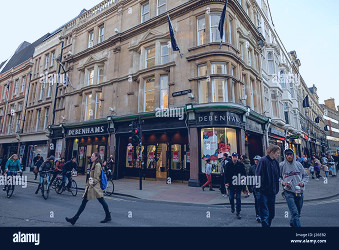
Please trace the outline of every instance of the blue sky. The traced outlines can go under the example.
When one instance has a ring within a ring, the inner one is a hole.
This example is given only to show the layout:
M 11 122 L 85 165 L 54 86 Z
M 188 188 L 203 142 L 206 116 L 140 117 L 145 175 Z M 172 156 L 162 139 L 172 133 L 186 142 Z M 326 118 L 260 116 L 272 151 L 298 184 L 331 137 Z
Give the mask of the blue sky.
M 336 74 L 339 70 L 335 67 L 338 65 L 339 51 L 337 43 L 339 40 L 339 17 L 337 13 L 339 9 L 339 1 L 335 0 L 270 0 L 270 5 L 274 23 L 277 31 L 285 46 L 288 51 L 295 50 L 302 64 L 300 71 L 308 86 L 315 84 L 318 88 L 318 92 L 321 104 L 324 99 L 332 97 L 336 99 L 339 106 L 339 81 Z M 1 11 L 0 20 L 1 29 L 6 39 L 0 39 L 0 63 L 10 57 L 20 43 L 24 41 L 33 42 L 48 32 L 51 32 L 79 14 L 83 8 L 89 9 L 101 2 L 96 0 L 62 0 L 54 1 L 53 5 L 42 0 L 16 0 L 15 2 L 9 1 L 1 1 L 0 6 Z
M 279 35 L 284 44 L 287 51 L 296 50 L 298 56 L 302 64 L 300 70 L 302 76 L 310 88 L 314 84 L 317 86 L 320 103 L 324 100 L 332 97 L 336 99 L 336 104 L 339 105 L 339 78 L 336 76 L 339 71 L 338 67 L 339 49 L 338 45 L 339 37 L 339 17 L 338 13 L 339 7 L 339 1 L 335 0 L 325 0 L 321 1 L 311 0 L 273 0 L 269 1 L 274 24 Z

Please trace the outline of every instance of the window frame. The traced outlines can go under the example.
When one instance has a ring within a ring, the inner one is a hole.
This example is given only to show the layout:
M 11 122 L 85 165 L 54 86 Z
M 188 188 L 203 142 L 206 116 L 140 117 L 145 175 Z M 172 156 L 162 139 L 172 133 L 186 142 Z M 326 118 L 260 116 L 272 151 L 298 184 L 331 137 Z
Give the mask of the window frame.
M 166 12 L 167 10 L 167 0 L 165 0 L 165 3 L 161 5 L 159 5 L 159 1 L 161 0 L 157 0 L 157 15 L 160 15 Z M 159 9 L 163 7 L 164 5 L 166 8 L 165 12 L 161 13 L 160 13 Z
M 220 12 L 211 12 L 209 16 L 210 32 L 210 43 L 217 42 L 219 42 L 220 44 L 221 41 L 217 39 L 216 38 L 214 42 L 213 39 L 213 34 L 212 30 L 216 29 L 217 31 L 217 35 L 218 33 L 220 38 L 220 34 L 218 29 L 219 23 L 216 25 L 212 26 L 212 16 L 216 16 L 219 17 L 219 21 L 222 13 Z M 224 34 L 222 41 L 224 44 L 226 41 L 225 36 Z M 225 31 L 224 32 L 225 34 Z
M 161 63 L 162 65 L 165 64 L 169 63 L 169 57 L 170 49 L 169 49 L 167 44 L 161 44 L 160 48 L 161 50 Z M 169 54 L 163 54 L 163 47 L 167 47 L 168 53 Z M 167 56 L 167 61 L 168 62 L 164 63 L 163 59 L 166 58 Z
M 88 34 L 88 48 L 92 48 L 94 45 L 94 31 L 93 29 L 89 31 Z
M 105 29 L 105 25 L 103 24 L 99 26 L 98 42 L 98 44 L 102 43 L 104 41 Z
M 145 68 L 147 68 L 154 67 L 156 64 L 155 65 L 156 61 L 156 52 L 155 45 L 151 45 L 153 46 L 150 46 L 146 48 L 145 49 Z M 148 51 L 154 49 L 154 56 L 149 58 L 148 57 L 148 53 L 149 55 Z M 148 66 L 148 61 L 152 61 L 150 60 L 154 60 L 154 65 L 150 66 Z
M 206 44 L 206 20 L 205 15 L 202 15 L 197 17 L 197 46 L 200 46 Z M 204 24 L 203 22 L 203 28 L 201 29 L 199 29 L 199 21 L 202 20 L 203 20 Z M 200 38 L 200 31 L 203 31 L 204 35 L 203 37 L 203 41 L 201 43 Z
M 148 22 L 146 21 L 150 20 L 150 5 L 149 1 L 144 2 L 141 6 L 141 23 Z M 148 12 L 144 12 L 145 6 L 147 6 L 148 4 Z M 146 15 L 148 15 L 148 19 L 146 20 L 145 20 L 144 16 L 145 18 Z
M 169 76 L 165 74 L 164 75 L 160 75 L 160 84 L 159 82 L 160 86 L 159 85 L 160 93 L 160 107 L 161 109 L 165 109 L 169 108 L 169 84 L 168 86 L 169 80 Z M 167 92 L 167 106 L 164 105 L 164 101 L 162 93 L 164 92 L 164 90 L 166 94 Z M 167 79 L 167 83 L 165 87 L 166 88 L 162 88 L 162 81 L 163 77 L 166 77 Z
M 154 111 L 152 110 L 146 110 L 146 108 L 147 98 L 146 100 L 147 94 L 145 93 L 153 92 L 154 99 L 155 101 L 155 76 L 151 77 L 145 78 L 144 83 L 144 112 Z M 148 90 L 147 92 L 146 88 L 147 90 L 147 81 L 151 79 L 153 79 L 154 84 L 154 88 L 152 90 Z M 154 109 L 155 107 L 155 102 L 154 104 Z

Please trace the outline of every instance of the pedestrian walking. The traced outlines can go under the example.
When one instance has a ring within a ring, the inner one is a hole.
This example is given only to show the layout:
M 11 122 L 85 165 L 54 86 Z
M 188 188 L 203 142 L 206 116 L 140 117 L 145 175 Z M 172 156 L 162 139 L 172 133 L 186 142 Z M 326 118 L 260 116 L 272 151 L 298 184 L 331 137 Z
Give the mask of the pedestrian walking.
M 240 161 L 244 164 L 245 168 L 246 174 L 249 175 L 249 172 L 251 167 L 251 163 L 247 156 L 245 155 L 243 155 L 241 159 L 243 159 Z M 246 196 L 244 197 L 247 198 L 251 195 L 250 194 L 248 186 L 245 186 L 243 190 L 243 192 Z
M 315 166 L 311 165 L 309 167 L 310 174 L 311 172 L 312 179 L 315 179 L 314 175 L 315 171 L 314 173 L 314 167 Z
M 334 158 L 330 155 L 326 156 L 328 157 L 328 171 L 332 171 L 331 172 L 332 177 L 336 177 L 336 168 Z M 328 173 L 327 175 L 325 171 L 326 177 L 328 177 Z
M 226 197 L 227 196 L 226 192 L 227 193 L 224 180 L 224 175 L 226 167 L 228 155 L 227 153 L 224 153 L 223 158 L 220 163 L 220 174 L 221 172 L 220 179 L 220 190 L 223 197 Z
M 101 204 L 106 214 L 105 219 L 100 223 L 106 223 L 111 221 L 111 213 L 109 212 L 109 208 L 104 198 L 103 191 L 100 186 L 100 177 L 102 170 L 102 165 L 100 155 L 97 153 L 93 153 L 91 157 L 91 164 L 87 171 L 86 185 L 81 206 L 79 208 L 75 216 L 71 218 L 65 218 L 67 222 L 71 223 L 73 225 L 75 224 L 81 214 L 84 210 L 88 201 L 96 198 Z
M 255 182 L 252 184 L 254 185 L 249 187 L 249 191 L 253 193 L 254 198 L 255 202 L 255 206 L 256 220 L 258 223 L 261 223 L 260 214 L 259 201 L 260 193 L 256 186 L 257 186 L 257 183 Z M 254 165 L 252 165 L 249 171 L 249 176 L 250 176 L 254 177 L 254 180 L 258 180 L 255 178 L 256 169 L 257 167 L 260 159 L 262 158 L 258 155 L 254 157 Z
M 243 163 L 239 161 L 238 156 L 239 157 L 237 153 L 233 153 L 232 156 L 232 161 L 230 161 L 226 164 L 225 179 L 225 184 L 228 189 L 229 187 L 229 199 L 231 206 L 231 212 L 234 213 L 235 211 L 235 202 L 234 200 L 236 196 L 236 215 L 238 219 L 242 219 L 240 214 L 241 210 L 241 193 L 245 184 L 246 183 L 240 183 L 240 180 L 236 181 L 239 177 L 243 176 L 247 176 L 244 164 Z
M 115 170 L 115 163 L 113 155 L 110 155 L 110 157 L 107 162 L 107 166 L 109 170 L 110 168 L 112 171 L 112 173 L 113 179 L 116 171 Z
M 316 157 L 318 156 L 313 155 L 312 160 L 313 158 L 313 163 L 314 169 L 316 176 L 316 180 L 319 180 L 320 176 L 321 177 L 320 173 L 321 169 L 320 164 L 320 160 Z
M 305 170 L 301 164 L 301 163 L 296 161 L 294 153 L 292 149 L 286 149 L 284 153 L 284 161 L 280 163 L 280 176 L 282 179 L 282 184 L 284 188 L 283 195 L 285 198 L 291 215 L 290 224 L 291 227 L 301 227 L 300 219 L 303 202 L 305 185 L 308 183 L 309 177 Z
M 207 186 L 209 186 L 209 191 L 215 191 L 212 187 L 212 165 L 210 163 L 210 159 L 209 159 L 205 162 L 207 162 L 206 167 L 206 173 L 207 181 L 202 187 L 203 192 L 205 188 Z
M 280 171 L 279 164 L 277 160 L 279 159 L 281 150 L 279 146 L 275 145 L 270 145 L 267 150 L 267 155 L 260 160 L 256 169 L 256 176 L 260 177 L 259 199 L 260 215 L 262 227 L 271 227 L 272 220 L 275 216 L 275 204 L 276 196 L 279 191 L 279 181 Z

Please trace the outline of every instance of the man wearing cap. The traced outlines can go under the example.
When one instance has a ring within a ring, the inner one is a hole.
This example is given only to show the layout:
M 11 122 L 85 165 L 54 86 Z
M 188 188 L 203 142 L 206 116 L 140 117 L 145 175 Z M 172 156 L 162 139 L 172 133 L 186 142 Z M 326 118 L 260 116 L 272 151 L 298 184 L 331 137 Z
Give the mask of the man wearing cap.
M 224 174 L 226 188 L 229 188 L 229 198 L 231 206 L 231 212 L 234 213 L 235 211 L 234 196 L 236 196 L 236 210 L 237 214 L 236 215 L 238 219 L 241 219 L 240 213 L 241 211 L 241 192 L 244 186 L 242 183 L 237 183 L 233 180 L 239 176 L 248 176 L 246 175 L 245 166 L 239 161 L 238 160 L 238 154 L 233 152 L 232 157 L 232 161 L 229 161 L 226 165 L 225 176 Z
M 291 214 L 290 225 L 292 227 L 301 227 L 300 221 L 300 217 L 301 211 L 303 204 L 303 194 L 305 186 L 309 179 L 308 175 L 300 162 L 297 162 L 294 153 L 292 149 L 286 149 L 284 153 L 285 157 L 284 161 L 280 163 L 280 173 L 282 180 L 282 184 L 284 188 L 283 196 L 285 197 L 288 206 Z
M 259 191 L 256 187 L 257 183 L 253 183 L 255 184 L 253 186 L 249 186 L 250 192 L 253 192 L 255 203 L 256 221 L 259 223 L 261 223 L 259 205 L 259 199 L 260 195 Z M 254 165 L 252 165 L 249 171 L 249 176 L 251 176 L 255 177 L 255 175 L 256 169 L 258 165 L 259 161 L 261 158 L 262 157 L 258 156 L 259 155 L 255 156 L 253 160 L 254 160 Z M 253 179 L 257 180 L 255 178 Z
M 260 186 L 259 190 L 260 194 L 259 201 L 260 215 L 262 227 L 270 227 L 272 221 L 275 216 L 275 204 L 276 196 L 279 191 L 279 183 L 280 171 L 278 159 L 280 155 L 281 149 L 279 146 L 271 144 L 267 150 L 267 155 L 260 160 L 257 166 L 255 176 L 260 177 Z

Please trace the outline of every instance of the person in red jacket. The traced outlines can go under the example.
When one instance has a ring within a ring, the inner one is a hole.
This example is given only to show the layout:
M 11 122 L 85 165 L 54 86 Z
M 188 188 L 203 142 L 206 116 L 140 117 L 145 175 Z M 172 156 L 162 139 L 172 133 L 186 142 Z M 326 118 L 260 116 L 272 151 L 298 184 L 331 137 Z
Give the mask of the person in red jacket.
M 56 162 L 54 172 L 53 170 L 53 175 L 52 180 L 51 180 L 50 184 L 51 186 L 53 182 L 57 176 L 57 175 L 62 173 L 62 168 L 65 163 L 65 158 L 61 158 L 60 160 Z

